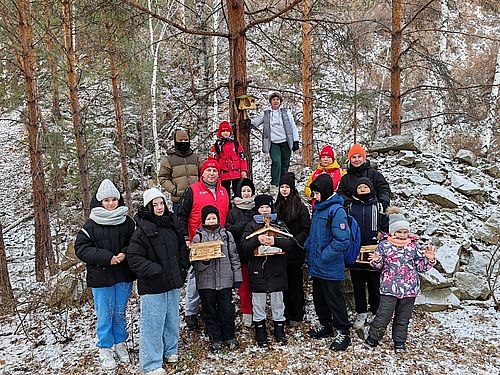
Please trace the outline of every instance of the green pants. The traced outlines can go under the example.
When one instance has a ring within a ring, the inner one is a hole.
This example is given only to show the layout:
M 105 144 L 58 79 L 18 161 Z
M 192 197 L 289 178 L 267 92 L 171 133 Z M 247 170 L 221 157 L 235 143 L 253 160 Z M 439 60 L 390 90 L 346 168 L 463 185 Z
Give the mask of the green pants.
M 271 172 L 271 184 L 278 187 L 281 176 L 288 172 L 289 165 L 290 163 L 291 151 L 287 142 L 283 142 L 278 144 L 272 143 L 270 150 L 270 156 L 272 161 Z

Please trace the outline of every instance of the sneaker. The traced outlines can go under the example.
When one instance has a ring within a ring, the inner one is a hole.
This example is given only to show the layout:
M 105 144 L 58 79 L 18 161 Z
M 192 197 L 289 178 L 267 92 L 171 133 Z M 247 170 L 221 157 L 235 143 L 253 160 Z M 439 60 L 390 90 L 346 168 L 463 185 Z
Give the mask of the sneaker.
M 367 320 L 368 314 L 367 312 L 363 313 L 358 313 L 356 318 L 353 324 L 353 329 L 358 329 L 362 328 Z
M 210 350 L 213 352 L 217 352 L 221 350 L 222 348 L 222 342 L 218 341 L 213 341 L 215 342 L 211 342 L 210 346 Z
M 396 342 L 395 341 L 394 346 L 395 353 L 402 353 L 406 351 L 406 346 L 404 342 Z
M 253 315 L 251 314 L 242 314 L 242 322 L 244 326 L 249 328 L 252 327 L 253 321 Z
M 99 348 L 99 363 L 102 368 L 108 370 L 117 368 L 117 364 L 113 354 L 113 352 L 111 348 Z
M 334 340 L 330 346 L 330 349 L 334 351 L 344 351 L 351 345 L 351 341 L 350 337 L 347 333 L 340 331 L 338 331 L 337 335 Z
M 167 372 L 162 368 L 158 368 L 151 371 L 145 373 L 145 375 L 167 375 Z
M 130 362 L 130 357 L 125 342 L 122 342 L 114 345 L 114 351 L 119 361 L 119 362 L 129 364 Z
M 229 350 L 234 350 L 239 348 L 239 342 L 234 338 L 235 339 L 226 340 L 225 343 L 228 346 Z
M 185 318 L 186 325 L 187 329 L 192 330 L 194 330 L 198 328 L 198 319 L 196 315 L 186 315 Z
M 377 340 L 373 339 L 369 336 L 368 336 L 365 341 L 365 343 L 369 346 L 373 348 L 377 346 L 378 346 L 379 342 Z
M 321 328 L 314 329 L 308 331 L 308 334 L 311 338 L 318 339 L 329 337 L 333 335 L 333 331 L 332 327 L 328 325 L 329 326 L 321 326 Z
M 178 362 L 178 355 L 176 354 L 172 354 L 166 357 L 166 362 L 169 363 L 174 363 Z

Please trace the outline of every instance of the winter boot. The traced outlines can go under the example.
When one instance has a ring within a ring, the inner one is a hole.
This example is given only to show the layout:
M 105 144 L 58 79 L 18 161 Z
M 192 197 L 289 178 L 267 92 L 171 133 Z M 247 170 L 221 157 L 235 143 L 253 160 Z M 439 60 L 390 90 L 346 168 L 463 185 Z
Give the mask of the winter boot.
M 374 339 L 369 336 L 368 335 L 365 341 L 365 343 L 369 346 L 373 348 L 377 346 L 378 346 L 379 342 L 378 341 Z
M 114 351 L 118 359 L 121 363 L 129 364 L 130 363 L 130 359 L 128 351 L 125 342 L 122 342 L 114 345 Z
M 402 353 L 406 351 L 406 346 L 404 342 L 394 342 L 394 347 L 395 353 Z
M 327 325 L 323 326 L 319 327 L 321 328 L 313 329 L 308 331 L 308 335 L 312 338 L 317 339 L 319 339 L 332 336 L 333 332 L 331 325 Z
M 194 330 L 198 328 L 198 320 L 197 315 L 186 315 L 185 318 L 186 326 L 188 330 Z
M 330 344 L 330 349 L 334 351 L 344 351 L 351 345 L 351 341 L 348 330 L 338 330 L 337 335 L 331 345 Z
M 254 321 L 255 333 L 255 339 L 258 346 L 261 347 L 267 346 L 267 333 L 266 329 L 265 320 L 260 320 L 262 321 Z
M 274 321 L 274 336 L 277 342 L 284 344 L 288 343 L 287 342 L 287 339 L 285 333 L 285 322 L 283 321 Z

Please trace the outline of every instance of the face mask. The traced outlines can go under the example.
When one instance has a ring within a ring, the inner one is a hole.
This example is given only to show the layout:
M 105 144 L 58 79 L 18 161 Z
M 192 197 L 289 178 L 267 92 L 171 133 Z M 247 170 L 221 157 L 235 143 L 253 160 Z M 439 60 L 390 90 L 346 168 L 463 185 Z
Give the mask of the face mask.
M 175 149 L 180 150 L 178 151 L 184 152 L 188 151 L 190 148 L 190 142 L 182 142 L 174 141 L 174 143 Z

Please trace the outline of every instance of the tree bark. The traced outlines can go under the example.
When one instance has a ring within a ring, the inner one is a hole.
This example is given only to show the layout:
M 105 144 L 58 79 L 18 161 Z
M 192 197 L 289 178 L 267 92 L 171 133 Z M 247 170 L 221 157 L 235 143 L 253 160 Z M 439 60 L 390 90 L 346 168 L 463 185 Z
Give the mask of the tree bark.
M 312 54 L 311 35 L 312 27 L 310 21 L 310 16 L 312 7 L 311 0 L 304 0 L 302 10 L 303 15 L 302 30 L 302 43 L 301 47 L 302 53 L 301 71 L 303 102 L 302 136 L 302 141 L 303 145 L 302 150 L 302 156 L 305 165 L 312 165 L 313 159 L 313 114 L 312 91 Z
M 78 166 L 81 192 L 85 218 L 89 217 L 90 211 L 90 202 L 91 198 L 89 185 L 88 166 L 88 157 L 86 144 L 83 132 L 83 127 L 81 122 L 80 109 L 77 87 L 77 80 L 75 54 L 72 35 L 71 18 L 71 9 L 70 0 L 62 0 L 63 20 L 66 66 L 67 70 L 67 77 L 71 107 L 71 111 L 73 126 L 76 148 L 77 162 Z
M 401 73 L 400 61 L 401 53 L 402 31 L 402 15 L 403 9 L 401 0 L 392 0 L 392 24 L 391 47 L 391 135 L 401 135 Z
M 31 5 L 29 0 L 15 0 L 18 12 L 20 49 L 17 56 L 22 75 L 24 79 L 24 88 L 27 106 L 27 127 L 30 161 L 30 166 L 32 178 L 33 197 L 35 228 L 35 272 L 37 281 L 45 281 L 45 270 L 47 265 L 51 275 L 56 273 L 56 267 L 52 250 L 51 235 L 47 203 L 45 178 L 41 150 L 38 140 L 39 122 L 38 124 L 36 89 L 35 67 L 36 63 L 34 50 Z
M 14 312 L 15 301 L 11 285 L 8 271 L 6 255 L 3 235 L 2 228 L 2 224 L 0 221 L 0 314 L 8 314 Z
M 133 208 L 129 181 L 127 171 L 126 153 L 123 135 L 123 113 L 119 89 L 119 83 L 118 72 L 116 66 L 113 39 L 113 33 L 112 26 L 108 23 L 106 23 L 106 28 L 108 32 L 108 54 L 110 62 L 110 71 L 112 86 L 112 93 L 115 112 L 115 122 L 117 133 L 117 142 L 120 156 L 121 170 L 122 177 L 125 193 L 125 202 L 131 213 Z
M 57 63 L 54 54 L 53 41 L 50 32 L 51 26 L 50 19 L 52 15 L 52 1 L 46 0 L 44 2 L 44 17 L 46 32 L 44 36 L 44 40 L 45 46 L 47 50 L 47 59 L 49 67 L 50 73 L 51 86 L 52 96 L 52 114 L 56 120 L 61 119 L 61 116 L 59 90 L 57 78 Z
M 238 110 L 238 104 L 237 97 L 246 94 L 247 87 L 246 46 L 245 26 L 244 13 L 244 0 L 226 0 L 228 16 L 229 40 L 230 64 L 229 97 L 229 111 L 231 124 L 237 129 L 236 134 L 243 147 L 247 158 L 249 169 L 249 176 L 251 177 L 252 162 L 250 150 L 250 141 L 249 136 L 250 130 L 243 125 L 244 117 L 244 111 Z

